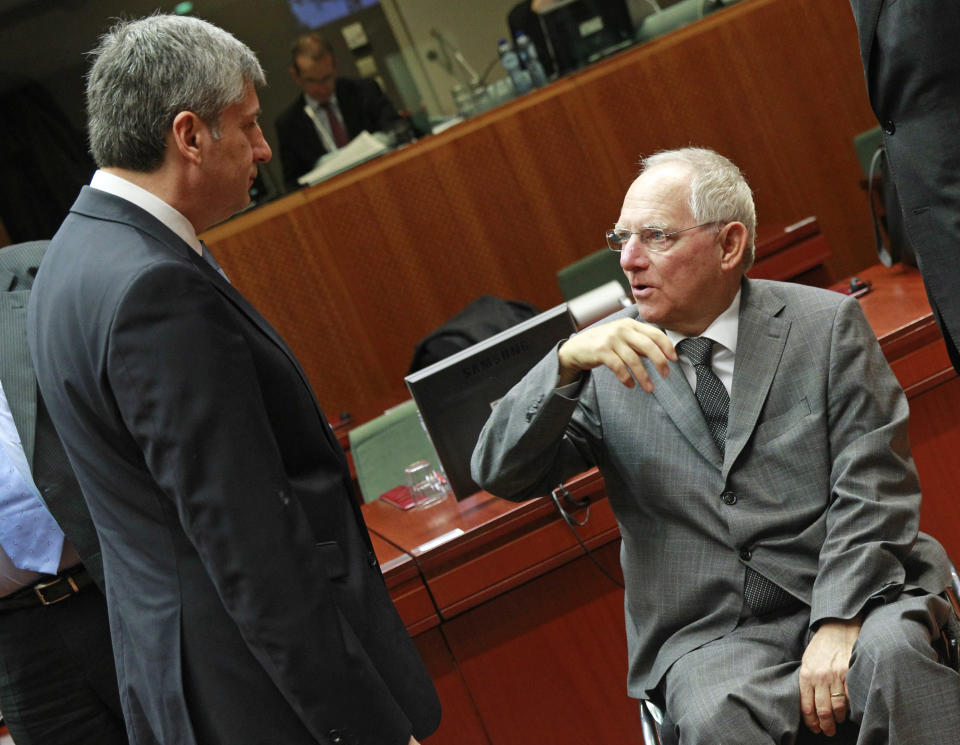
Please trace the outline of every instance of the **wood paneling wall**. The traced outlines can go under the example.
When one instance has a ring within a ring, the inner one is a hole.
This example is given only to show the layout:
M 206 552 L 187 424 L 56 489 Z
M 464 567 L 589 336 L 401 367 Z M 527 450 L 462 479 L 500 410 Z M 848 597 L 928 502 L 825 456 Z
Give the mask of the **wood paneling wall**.
M 527 300 L 545 309 L 561 301 L 555 275 L 559 268 L 603 246 L 601 231 L 615 220 L 640 154 L 690 144 L 710 146 L 731 157 L 745 172 L 756 194 L 760 223 L 783 224 L 815 214 L 834 252 L 828 268 L 839 278 L 874 262 L 868 208 L 852 143 L 853 135 L 875 124 L 867 102 L 854 25 L 848 3 L 837 0 L 746 0 L 670 35 L 631 50 L 456 127 L 218 226 L 204 236 L 235 285 L 264 313 L 297 353 L 326 412 L 350 411 L 363 420 L 407 396 L 402 380 L 417 341 L 482 293 Z

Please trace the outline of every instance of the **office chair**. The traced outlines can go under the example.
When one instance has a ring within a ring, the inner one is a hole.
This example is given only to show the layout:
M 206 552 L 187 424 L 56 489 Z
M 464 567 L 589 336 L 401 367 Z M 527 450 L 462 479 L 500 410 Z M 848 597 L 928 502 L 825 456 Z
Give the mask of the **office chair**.
M 418 460 L 425 459 L 438 468 L 441 463 L 422 425 L 416 405 L 413 400 L 408 400 L 371 421 L 352 429 L 349 433 L 350 448 L 362 497 L 365 502 L 375 501 L 383 493 L 404 483 L 404 467 Z
M 960 576 L 952 562 L 950 566 L 951 584 L 947 595 L 954 609 L 954 614 L 945 627 L 940 651 L 943 662 L 960 671 L 960 654 L 957 649 L 960 644 Z M 663 714 L 658 705 L 650 701 L 640 701 L 641 725 L 644 745 L 660 745 L 659 728 L 662 722 Z M 840 739 L 842 732 L 833 738 L 807 736 L 805 740 L 841 745 L 848 740 Z M 803 735 L 806 728 L 802 728 L 800 742 L 805 739 Z
M 619 263 L 619 255 L 605 247 L 589 255 L 558 270 L 557 279 L 564 300 L 569 301 L 607 283 L 612 280 L 618 281 L 624 289 L 625 295 L 630 296 L 631 288 Z

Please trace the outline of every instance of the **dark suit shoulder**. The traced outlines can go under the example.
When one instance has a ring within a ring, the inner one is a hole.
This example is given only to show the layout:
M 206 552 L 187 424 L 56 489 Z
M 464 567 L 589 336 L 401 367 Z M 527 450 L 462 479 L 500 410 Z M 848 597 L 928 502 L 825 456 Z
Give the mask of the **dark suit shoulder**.
M 293 121 L 305 116 L 303 109 L 305 102 L 302 94 L 296 97 L 275 119 L 275 126 L 279 132 L 281 129 L 288 128 Z

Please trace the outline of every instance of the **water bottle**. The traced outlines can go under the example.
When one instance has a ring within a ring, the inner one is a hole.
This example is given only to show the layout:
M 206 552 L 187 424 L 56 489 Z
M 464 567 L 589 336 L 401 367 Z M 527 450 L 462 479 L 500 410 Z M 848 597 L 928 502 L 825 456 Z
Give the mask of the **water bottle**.
M 531 77 L 528 71 L 522 69 L 519 57 L 512 47 L 505 39 L 501 39 L 498 46 L 498 50 L 502 66 L 506 70 L 517 95 L 529 92 L 532 87 Z
M 546 74 L 542 64 L 539 60 L 537 50 L 535 46 L 524 32 L 521 31 L 516 33 L 516 46 L 521 62 L 530 74 L 532 81 L 533 87 L 543 87 L 547 82 Z

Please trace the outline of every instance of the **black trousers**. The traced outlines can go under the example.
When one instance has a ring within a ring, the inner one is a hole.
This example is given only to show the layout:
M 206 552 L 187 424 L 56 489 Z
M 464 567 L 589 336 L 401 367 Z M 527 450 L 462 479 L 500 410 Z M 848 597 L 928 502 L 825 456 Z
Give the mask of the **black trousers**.
M 128 741 L 120 707 L 117 682 L 104 597 L 95 587 L 88 587 L 82 592 L 54 605 L 33 607 L 0 613 L 0 709 L 16 745 L 126 745 Z

